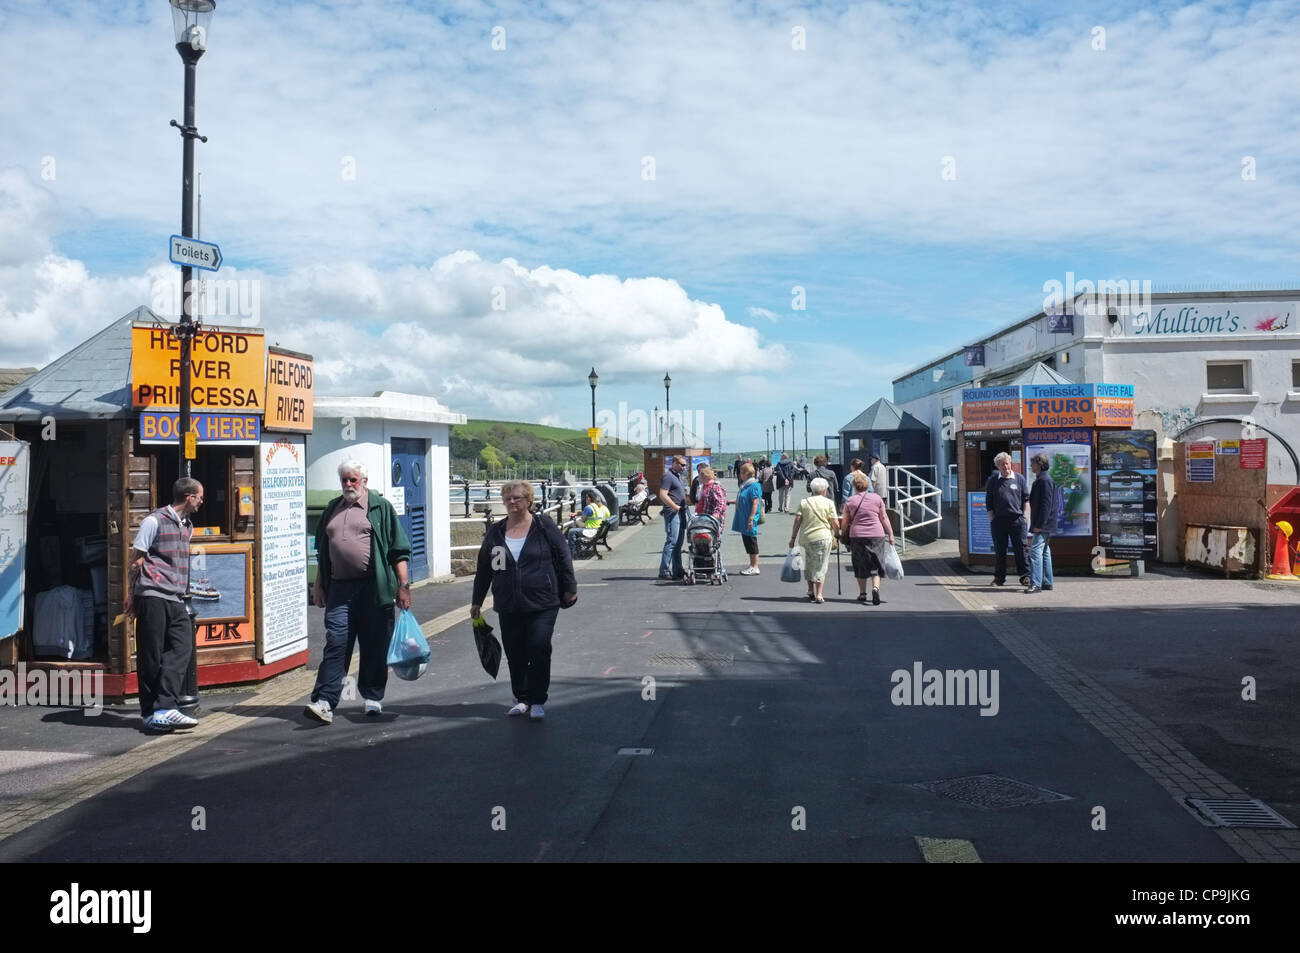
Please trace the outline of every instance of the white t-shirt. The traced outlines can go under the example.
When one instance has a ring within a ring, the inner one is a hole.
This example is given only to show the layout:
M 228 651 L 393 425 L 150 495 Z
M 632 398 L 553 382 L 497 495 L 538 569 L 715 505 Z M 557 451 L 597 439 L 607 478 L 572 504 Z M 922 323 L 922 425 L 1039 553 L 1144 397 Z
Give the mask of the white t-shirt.
M 517 563 L 523 547 L 527 540 L 527 536 L 516 539 L 508 536 L 505 537 L 505 543 L 513 558 Z

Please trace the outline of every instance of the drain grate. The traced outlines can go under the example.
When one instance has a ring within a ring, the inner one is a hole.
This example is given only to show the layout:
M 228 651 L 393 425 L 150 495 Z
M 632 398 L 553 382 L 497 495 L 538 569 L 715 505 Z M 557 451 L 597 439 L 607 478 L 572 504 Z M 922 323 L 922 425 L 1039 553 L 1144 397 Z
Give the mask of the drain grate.
M 1188 798 L 1184 800 L 1203 822 L 1215 827 L 1233 827 L 1283 829 L 1295 829 L 1295 825 L 1258 799 L 1234 799 Z
M 649 661 L 654 665 L 682 667 L 725 666 L 733 663 L 735 659 L 734 655 L 724 655 L 716 653 L 704 653 L 700 654 L 659 654 L 651 657 Z
M 618 754 L 622 756 L 648 756 L 653 754 L 655 748 L 649 747 L 623 747 L 618 750 Z
M 986 774 L 918 783 L 912 786 L 924 789 L 964 804 L 985 810 L 997 810 L 1072 799 L 1068 796 L 1009 778 Z

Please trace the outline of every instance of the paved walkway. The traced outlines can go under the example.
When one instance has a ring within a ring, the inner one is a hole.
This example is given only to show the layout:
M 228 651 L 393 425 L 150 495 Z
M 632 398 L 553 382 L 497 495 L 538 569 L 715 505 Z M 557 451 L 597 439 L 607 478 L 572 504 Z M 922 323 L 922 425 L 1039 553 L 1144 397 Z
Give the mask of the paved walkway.
M 130 714 L 21 709 L 0 712 L 0 860 L 604 859 L 1269 861 L 1300 860 L 1297 831 L 1230 831 L 1204 826 L 1184 804 L 1193 795 L 1261 798 L 1294 821 L 1300 814 L 1295 764 L 1300 763 L 1300 677 L 1293 646 L 1300 591 L 1284 586 L 1172 574 L 1141 579 L 1060 577 L 1055 591 L 1032 598 L 956 570 L 939 542 L 906 563 L 907 579 L 886 583 L 884 606 L 859 606 L 847 570 L 821 607 L 802 600 L 803 586 L 778 581 L 792 517 L 774 513 L 761 531 L 763 575 L 739 578 L 742 554 L 733 533 L 725 536 L 728 584 L 690 587 L 655 580 L 663 523 L 613 534 L 614 553 L 579 564 L 580 604 L 559 616 L 548 722 L 537 726 L 504 719 L 509 683 L 490 681 L 478 666 L 467 621 L 468 581 L 418 588 L 413 598 L 435 648 L 430 672 L 417 683 L 390 680 L 384 717 L 368 719 L 345 705 L 332 727 L 310 725 L 300 714 L 314 674 L 292 673 L 252 693 L 205 696 L 203 723 L 188 735 L 144 739 Z M 998 675 L 994 696 L 962 698 L 900 694 L 899 683 L 917 668 Z M 208 827 L 196 832 L 190 820 L 200 806 Z M 1243 698 L 1243 680 L 1254 680 L 1254 699 Z

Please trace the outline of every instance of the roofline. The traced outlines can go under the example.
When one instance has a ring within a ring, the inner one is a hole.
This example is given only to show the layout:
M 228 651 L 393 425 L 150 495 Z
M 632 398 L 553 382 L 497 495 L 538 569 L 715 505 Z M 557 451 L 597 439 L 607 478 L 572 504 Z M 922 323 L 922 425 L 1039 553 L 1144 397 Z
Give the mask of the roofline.
M 1253 289 L 1236 291 L 1226 290 L 1197 290 L 1193 288 L 1174 291 L 1152 292 L 1152 300 L 1202 299 L 1255 298 L 1266 298 L 1278 296 L 1300 297 L 1300 288 Z M 1046 316 L 1046 310 L 1042 309 L 1016 320 L 982 337 L 949 351 L 937 359 L 918 366 L 891 380 L 891 384 L 896 384 L 916 374 L 934 367 L 963 352 L 966 347 L 986 343 L 1004 334 L 1008 333 Z M 1089 292 L 1082 292 L 1072 300 L 1076 301 Z

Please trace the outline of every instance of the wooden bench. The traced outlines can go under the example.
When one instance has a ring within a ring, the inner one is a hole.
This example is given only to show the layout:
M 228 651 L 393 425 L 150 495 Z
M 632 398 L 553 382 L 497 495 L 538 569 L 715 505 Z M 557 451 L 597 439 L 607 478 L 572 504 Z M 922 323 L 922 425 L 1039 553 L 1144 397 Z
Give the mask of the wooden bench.
M 603 544 L 607 551 L 612 551 L 607 540 L 607 536 L 611 526 L 614 522 L 612 518 L 602 523 L 595 531 L 593 535 L 588 536 L 584 533 L 577 536 L 573 541 L 574 558 L 586 558 L 594 555 L 599 559 L 604 559 L 597 548 Z
M 631 504 L 624 504 L 620 509 L 618 521 L 618 525 L 630 525 L 634 522 L 640 524 L 648 520 L 648 510 L 652 498 L 648 495 L 641 503 L 635 507 Z

